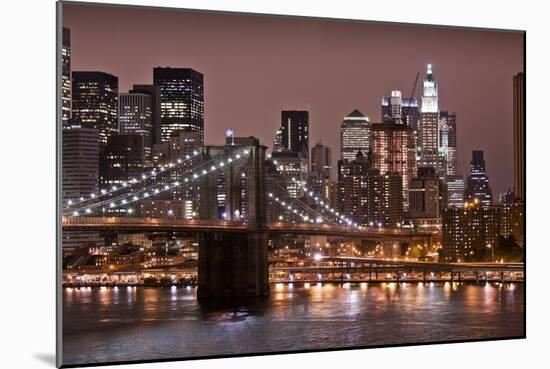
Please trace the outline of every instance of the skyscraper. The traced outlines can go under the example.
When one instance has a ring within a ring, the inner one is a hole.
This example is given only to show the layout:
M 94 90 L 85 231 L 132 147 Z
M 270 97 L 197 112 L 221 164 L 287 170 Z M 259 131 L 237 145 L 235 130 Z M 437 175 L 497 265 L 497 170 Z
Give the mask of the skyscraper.
M 291 152 L 299 153 L 308 159 L 309 154 L 309 115 L 308 111 L 297 111 L 294 110 L 290 111 L 281 111 L 281 136 L 282 148 Z
M 408 194 L 409 184 L 415 175 L 417 170 L 416 155 L 416 151 L 414 131 L 409 127 L 403 124 L 387 123 L 375 123 L 371 125 L 372 145 L 372 153 L 373 167 L 379 170 L 381 175 L 392 174 L 397 174 L 402 176 L 402 185 L 403 193 L 401 197 L 404 202 L 403 207 L 406 212 L 408 209 Z
M 153 74 L 154 85 L 160 87 L 161 109 L 161 139 L 164 143 L 172 137 L 176 137 L 182 131 L 199 132 L 201 137 L 201 145 L 204 141 L 204 79 L 202 74 L 190 68 L 184 68 L 156 67 Z
M 431 64 L 428 64 L 426 77 L 423 82 L 423 88 L 421 110 L 421 117 L 419 131 L 420 157 L 420 166 L 425 167 L 431 167 L 438 168 L 439 164 L 439 120 L 438 97 L 438 83 L 433 77 Z
M 145 165 L 150 165 L 152 161 L 151 154 L 152 154 L 153 130 L 153 111 L 152 98 L 149 94 L 135 93 L 124 93 L 119 95 L 119 130 L 121 135 L 139 135 L 143 137 L 143 145 Z
M 161 109 L 160 90 L 160 86 L 150 85 L 133 85 L 133 87 L 128 93 L 136 93 L 149 95 L 151 97 L 152 117 L 152 127 L 153 125 L 152 134 L 153 132 L 152 140 L 152 144 L 161 143 Z
M 513 112 L 514 132 L 513 136 L 514 162 L 514 193 L 517 199 L 521 201 L 525 201 L 525 165 L 524 149 L 525 131 L 525 77 L 523 71 L 514 76 L 513 81 Z
M 114 185 L 119 185 L 133 178 L 136 178 L 143 173 L 145 162 L 144 137 L 136 133 L 131 135 L 116 135 L 109 137 L 108 142 L 104 150 L 100 168 L 100 181 L 103 187 Z
M 371 158 L 360 151 L 356 154 L 356 159 L 350 162 L 346 159 L 338 160 L 338 204 L 339 212 L 345 215 L 355 223 L 366 226 L 393 226 L 402 221 L 403 210 L 402 191 L 402 176 L 398 174 L 391 174 L 381 175 L 378 169 L 373 168 Z
M 407 125 L 416 131 L 420 120 L 420 111 L 418 101 L 413 98 L 402 98 L 400 90 L 393 90 L 390 97 L 382 97 L 381 109 L 382 111 L 382 122 L 387 123 L 391 122 L 402 123 Z
M 99 140 L 101 148 L 105 146 L 109 137 L 118 133 L 118 77 L 103 72 L 89 71 L 74 71 L 72 74 L 72 125 L 84 128 L 94 128 L 99 130 Z
M 62 195 L 64 200 L 75 200 L 81 197 L 86 197 L 98 191 L 99 171 L 99 130 L 92 128 L 82 128 L 73 127 L 63 130 L 62 137 Z
M 464 202 L 464 196 L 465 186 L 463 177 L 460 175 L 455 175 L 453 176 L 447 176 L 446 180 L 447 190 L 447 207 L 462 207 Z
M 323 145 L 320 140 L 311 150 L 311 172 L 317 173 L 320 178 L 326 179 L 330 177 L 332 166 L 331 149 L 327 146 Z
M 71 116 L 71 103 L 72 105 L 71 96 L 71 58 L 70 35 L 70 29 L 63 27 L 62 32 L 62 47 L 61 51 L 62 73 L 61 89 L 62 91 L 61 97 L 62 101 L 62 128 L 68 127 Z
M 483 206 L 490 206 L 492 203 L 492 192 L 489 183 L 489 178 L 486 173 L 483 151 L 472 151 L 472 159 L 470 163 L 470 174 L 467 180 L 467 187 L 465 197 L 468 200 L 473 200 L 477 199 Z
M 355 160 L 358 152 L 360 151 L 366 154 L 371 150 L 371 135 L 369 118 L 356 109 L 346 116 L 342 122 L 340 132 L 341 154 L 341 159 L 345 159 L 349 161 Z
M 450 113 L 446 111 L 441 111 L 439 115 L 439 133 L 440 155 L 443 159 L 442 162 L 446 166 L 441 170 L 443 175 L 448 176 L 452 176 L 456 175 L 457 167 L 457 142 L 456 119 L 456 113 Z
M 412 218 L 429 218 L 436 219 L 440 217 L 441 211 L 441 195 L 442 190 L 440 181 L 438 176 L 436 175 L 435 168 L 429 167 L 418 168 L 418 175 L 410 182 L 408 195 L 409 199 L 409 216 Z

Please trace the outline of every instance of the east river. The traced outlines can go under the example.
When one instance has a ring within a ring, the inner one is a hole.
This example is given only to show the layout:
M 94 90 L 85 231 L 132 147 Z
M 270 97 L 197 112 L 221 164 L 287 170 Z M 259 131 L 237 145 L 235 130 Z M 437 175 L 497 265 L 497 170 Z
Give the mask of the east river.
M 231 306 L 219 307 L 205 306 L 196 302 L 196 288 L 156 288 L 134 287 L 104 288 L 65 288 L 63 295 L 64 310 L 63 329 L 63 361 L 64 365 L 77 364 L 269 352 L 442 341 L 523 336 L 524 288 L 522 283 L 488 284 L 456 284 L 446 283 L 414 283 L 310 284 L 271 284 L 271 297 L 263 301 L 235 303 Z

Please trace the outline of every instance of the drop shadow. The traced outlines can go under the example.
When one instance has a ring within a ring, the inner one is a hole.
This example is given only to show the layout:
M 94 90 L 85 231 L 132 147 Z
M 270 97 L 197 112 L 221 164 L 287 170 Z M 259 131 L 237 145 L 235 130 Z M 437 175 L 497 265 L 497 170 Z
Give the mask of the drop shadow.
M 53 367 L 56 367 L 56 355 L 51 353 L 35 353 L 34 356 L 36 359 L 40 361 Z

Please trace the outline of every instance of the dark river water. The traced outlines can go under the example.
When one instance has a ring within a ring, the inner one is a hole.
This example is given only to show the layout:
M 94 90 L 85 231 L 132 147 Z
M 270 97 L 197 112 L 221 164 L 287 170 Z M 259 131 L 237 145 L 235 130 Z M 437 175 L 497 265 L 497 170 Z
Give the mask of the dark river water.
M 485 285 L 438 283 L 365 284 L 286 285 L 273 283 L 270 297 L 264 301 L 236 303 L 232 306 L 219 307 L 203 306 L 197 302 L 195 288 L 158 288 L 64 289 L 63 360 L 64 365 L 90 363 L 174 358 L 362 346 L 523 336 L 524 290 L 522 283 Z

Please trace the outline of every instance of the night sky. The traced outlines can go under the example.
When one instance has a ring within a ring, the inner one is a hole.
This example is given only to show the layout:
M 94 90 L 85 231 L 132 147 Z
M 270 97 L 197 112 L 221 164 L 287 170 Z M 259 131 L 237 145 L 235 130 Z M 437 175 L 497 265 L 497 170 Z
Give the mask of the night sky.
M 472 150 L 483 149 L 494 197 L 513 185 L 512 101 L 512 76 L 523 69 L 523 34 L 516 32 L 486 31 L 313 19 L 183 12 L 137 8 L 65 5 L 63 11 L 63 25 L 71 29 L 72 70 L 99 70 L 119 76 L 119 92 L 126 92 L 134 84 L 152 83 L 153 68 L 157 66 L 190 67 L 205 75 L 205 144 L 224 143 L 225 129 L 231 126 L 237 136 L 257 136 L 264 145 L 271 147 L 274 135 L 280 124 L 280 111 L 286 109 L 307 109 L 310 113 L 310 148 L 319 140 L 331 147 L 334 167 L 339 156 L 339 128 L 344 116 L 357 108 L 373 122 L 381 121 L 380 97 L 389 95 L 392 89 L 400 89 L 405 97 L 409 97 L 417 71 L 424 77 L 426 63 L 432 63 L 434 77 L 439 83 L 439 109 L 457 113 L 459 173 L 466 175 Z M 420 79 L 414 96 L 420 99 L 421 83 Z

